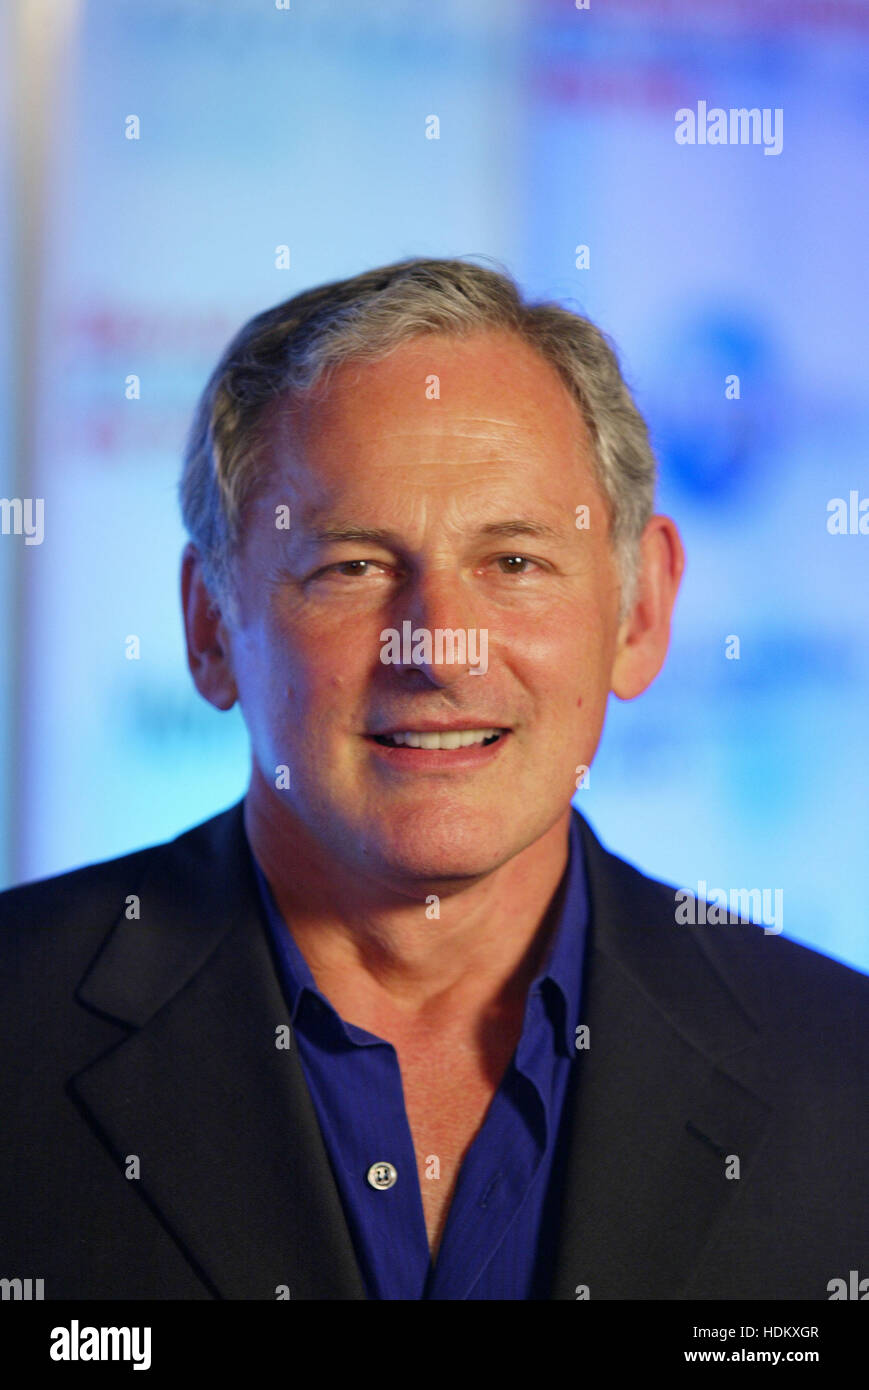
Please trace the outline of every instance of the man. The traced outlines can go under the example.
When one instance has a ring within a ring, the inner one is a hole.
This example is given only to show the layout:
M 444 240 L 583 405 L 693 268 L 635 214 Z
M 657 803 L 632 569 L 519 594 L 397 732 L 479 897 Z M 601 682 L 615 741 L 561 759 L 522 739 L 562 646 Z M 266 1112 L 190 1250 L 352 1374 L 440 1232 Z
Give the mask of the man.
M 827 1299 L 830 1281 L 867 1266 L 865 977 L 750 924 L 682 925 L 675 893 L 607 853 L 570 801 L 597 748 L 610 691 L 628 700 L 648 687 L 664 662 L 684 554 L 674 522 L 653 512 L 654 456 L 609 344 L 589 321 L 554 305 L 527 306 L 506 276 L 466 262 L 410 260 L 298 296 L 246 324 L 220 361 L 201 400 L 187 450 L 181 501 L 191 539 L 183 557 L 183 606 L 189 665 L 198 691 L 220 710 L 240 702 L 253 749 L 249 791 L 240 805 L 167 844 L 3 895 L 8 1062 L 5 1272 L 45 1278 L 45 1297 L 373 1299 Z

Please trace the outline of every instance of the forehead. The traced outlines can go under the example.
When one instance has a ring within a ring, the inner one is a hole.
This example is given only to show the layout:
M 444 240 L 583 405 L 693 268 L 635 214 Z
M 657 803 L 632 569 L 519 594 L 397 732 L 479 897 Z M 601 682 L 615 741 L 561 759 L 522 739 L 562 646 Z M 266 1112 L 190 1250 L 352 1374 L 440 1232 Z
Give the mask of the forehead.
M 562 465 L 577 458 L 591 460 L 591 440 L 577 402 L 555 368 L 519 336 L 501 331 L 486 330 L 461 337 L 431 333 L 409 339 L 379 361 L 351 360 L 334 369 L 323 387 L 299 401 L 278 397 L 261 419 L 261 433 L 273 467 L 301 482 L 305 473 L 313 473 L 321 482 L 350 484 L 355 471 L 398 467 L 422 474 L 432 464 L 448 480 L 451 473 L 484 461 L 530 465 Z

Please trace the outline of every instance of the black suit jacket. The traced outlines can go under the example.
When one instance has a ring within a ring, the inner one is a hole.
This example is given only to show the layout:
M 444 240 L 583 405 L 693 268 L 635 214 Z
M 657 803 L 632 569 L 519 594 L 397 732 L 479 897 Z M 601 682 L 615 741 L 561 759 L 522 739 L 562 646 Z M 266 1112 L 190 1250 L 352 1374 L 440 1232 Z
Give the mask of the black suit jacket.
M 277 1049 L 275 1029 L 290 1022 L 263 925 L 240 804 L 170 843 L 2 893 L 2 1271 L 3 1277 L 44 1278 L 46 1298 L 274 1299 L 279 1285 L 294 1299 L 365 1299 L 364 1287 L 296 1048 Z M 606 851 L 581 817 L 591 908 L 583 1011 L 591 1047 L 577 1053 L 560 1244 L 551 1298 L 573 1300 L 583 1285 L 592 1299 L 827 1299 L 829 1280 L 869 1274 L 867 978 L 812 951 L 748 925 L 676 926 L 673 889 L 652 881 Z

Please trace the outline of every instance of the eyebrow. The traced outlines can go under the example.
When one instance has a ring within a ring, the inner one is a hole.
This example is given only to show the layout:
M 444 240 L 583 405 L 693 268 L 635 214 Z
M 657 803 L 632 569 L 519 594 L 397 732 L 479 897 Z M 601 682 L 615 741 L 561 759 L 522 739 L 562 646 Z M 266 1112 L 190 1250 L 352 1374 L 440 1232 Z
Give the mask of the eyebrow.
M 566 539 L 563 533 L 543 522 L 525 518 L 514 518 L 485 524 L 475 531 L 476 536 L 508 537 L 528 536 L 562 543 Z M 353 526 L 335 526 L 315 529 L 311 534 L 311 538 L 320 543 L 365 543 L 392 546 L 398 542 L 394 533 L 384 529 Z

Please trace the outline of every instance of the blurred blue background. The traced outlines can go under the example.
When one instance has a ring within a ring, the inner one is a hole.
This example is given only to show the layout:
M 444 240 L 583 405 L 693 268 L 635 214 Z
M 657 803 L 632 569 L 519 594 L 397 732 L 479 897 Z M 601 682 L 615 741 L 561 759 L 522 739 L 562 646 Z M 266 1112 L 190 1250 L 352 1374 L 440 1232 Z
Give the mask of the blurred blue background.
M 869 971 L 865 876 L 868 837 L 869 536 L 829 534 L 828 500 L 869 495 L 869 426 L 866 227 L 869 210 L 869 6 L 861 1 L 718 0 L 576 6 L 539 0 L 383 0 L 363 7 L 350 0 L 134 0 L 16 0 L 0 18 L 0 158 L 6 227 L 0 286 L 10 310 L 0 348 L 1 495 L 45 498 L 44 543 L 0 535 L 0 567 L 6 643 L 0 708 L 2 884 L 34 878 L 160 841 L 230 804 L 246 787 L 248 745 L 238 711 L 219 715 L 195 694 L 185 666 L 177 590 L 182 533 L 175 497 L 181 451 L 194 402 L 225 342 L 247 317 L 305 288 L 409 255 L 486 255 L 505 263 L 531 297 L 555 298 L 588 314 L 614 337 L 662 462 L 659 507 L 677 517 L 689 556 L 669 663 L 651 691 L 630 705 L 613 700 L 598 757 L 575 801 L 610 847 L 654 876 L 679 884 L 783 888 L 785 934 Z M 675 111 L 708 106 L 782 108 L 783 152 L 768 157 L 760 145 L 677 145 Z M 290 269 L 275 269 L 277 245 L 290 246 Z M 140 399 L 125 398 L 128 375 L 140 377 Z M 128 636 L 140 638 L 140 660 L 125 658 Z M 440 139 L 425 138 L 428 116 L 440 118 Z M 724 379 L 739 376 L 739 399 L 727 399 Z M 139 139 L 124 135 L 129 115 L 140 118 Z M 589 268 L 576 268 L 578 245 L 589 246 Z

